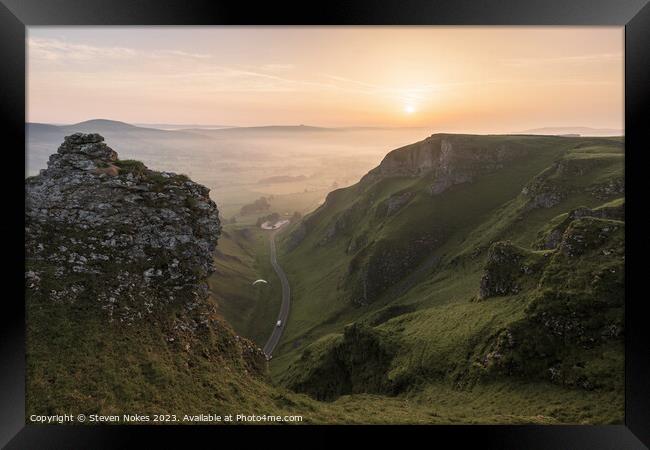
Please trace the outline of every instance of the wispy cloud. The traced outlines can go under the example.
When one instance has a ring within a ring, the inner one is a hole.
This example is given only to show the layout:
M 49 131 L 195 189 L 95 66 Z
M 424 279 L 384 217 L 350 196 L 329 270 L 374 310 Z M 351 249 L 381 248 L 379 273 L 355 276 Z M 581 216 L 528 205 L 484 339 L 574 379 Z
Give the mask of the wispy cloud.
M 37 60 L 41 59 L 49 61 L 55 61 L 63 59 L 76 60 L 91 60 L 99 58 L 121 59 L 134 57 L 138 54 L 135 50 L 123 47 L 99 47 L 82 44 L 72 43 L 57 39 L 30 38 L 28 41 L 28 48 L 31 60 Z
M 230 66 L 206 64 L 201 66 L 193 65 L 192 70 L 183 70 L 163 75 L 173 79 L 182 84 L 195 87 L 199 86 L 206 92 L 305 92 L 317 90 L 329 90 L 337 88 L 332 84 L 308 79 L 283 76 L 273 73 L 269 73 L 265 66 Z
M 208 94 L 230 93 L 329 93 L 351 97 L 360 96 L 389 99 L 406 104 L 417 104 L 435 98 L 438 93 L 463 93 L 468 89 L 485 91 L 490 85 L 526 86 L 593 85 L 615 84 L 612 80 L 587 80 L 581 77 L 570 78 L 564 70 L 559 77 L 537 79 L 535 68 L 550 65 L 579 65 L 622 60 L 621 53 L 607 53 L 539 58 L 512 58 L 499 60 L 502 64 L 514 67 L 532 68 L 531 77 L 489 76 L 409 84 L 397 86 L 372 82 L 372 78 L 354 78 L 336 73 L 308 72 L 291 61 L 263 62 L 256 64 L 226 64 L 212 54 L 172 49 L 145 50 L 118 46 L 100 46 L 77 43 L 55 38 L 32 38 L 28 39 L 29 61 L 37 63 L 30 70 L 31 76 L 40 77 L 44 80 L 61 79 L 75 80 L 76 84 L 92 88 L 103 75 L 109 81 L 104 85 L 114 89 L 130 88 L 152 96 L 159 95 L 191 96 L 204 97 Z
M 200 53 L 192 53 L 183 51 L 175 50 L 162 50 L 160 51 L 155 51 L 148 54 L 154 57 L 167 57 L 174 56 L 178 57 L 187 58 L 199 59 L 203 60 L 212 58 L 212 55 L 208 54 Z
M 43 60 L 50 62 L 57 61 L 90 61 L 115 60 L 151 58 L 158 59 L 172 57 L 181 58 L 208 59 L 212 56 L 208 54 L 193 53 L 176 50 L 159 50 L 151 52 L 147 52 L 136 50 L 132 48 L 113 46 L 95 46 L 68 42 L 60 39 L 44 38 L 30 38 L 28 41 L 28 49 L 30 53 L 30 60 L 36 61 Z
M 283 72 L 295 69 L 297 67 L 293 64 L 285 63 L 274 63 L 270 64 L 265 64 L 260 67 L 262 70 L 276 72 Z

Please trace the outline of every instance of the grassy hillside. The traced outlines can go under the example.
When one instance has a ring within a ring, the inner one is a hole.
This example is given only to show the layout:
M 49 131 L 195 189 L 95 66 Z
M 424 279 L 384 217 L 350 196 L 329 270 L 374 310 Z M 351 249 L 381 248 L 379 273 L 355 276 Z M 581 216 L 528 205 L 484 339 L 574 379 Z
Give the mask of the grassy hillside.
M 584 413 L 601 422 L 621 421 L 623 412 L 622 279 L 606 281 L 601 290 L 593 285 L 595 279 L 604 280 L 611 269 L 622 275 L 623 251 L 623 150 L 621 138 L 575 138 L 571 137 L 434 135 L 426 140 L 394 151 L 359 184 L 332 192 L 324 204 L 284 237 L 280 259 L 292 284 L 293 302 L 287 329 L 270 367 L 276 381 L 323 400 L 363 392 L 405 396 L 450 388 L 479 389 L 487 383 L 528 383 L 551 396 L 556 385 L 579 395 L 589 392 L 593 399 L 583 404 L 584 411 L 555 416 L 559 421 L 578 421 Z M 589 241 L 581 255 L 568 255 L 564 246 L 574 238 L 581 242 L 594 233 L 607 236 Z M 619 205 L 616 218 L 607 218 L 601 211 Z M 555 246 L 539 245 L 555 229 Z M 512 391 L 513 398 L 523 393 Z M 609 406 L 600 403 L 606 397 Z
M 77 135 L 66 141 L 46 173 L 28 180 L 26 296 L 27 414 L 195 414 L 199 413 L 301 415 L 304 423 L 621 423 L 623 415 L 623 297 L 625 212 L 622 139 L 617 138 L 439 135 L 393 151 L 358 184 L 332 192 L 318 209 L 279 234 L 279 260 L 291 282 L 292 304 L 286 331 L 270 365 L 259 350 L 272 330 L 280 303 L 280 285 L 270 265 L 268 233 L 243 223 L 220 225 L 219 212 L 205 189 L 184 176 L 155 172 L 136 161 L 122 160 L 95 135 Z M 270 283 L 252 286 L 259 277 Z
M 98 314 L 93 305 L 82 301 L 71 305 L 30 301 L 27 305 L 27 414 L 122 414 L 136 411 L 140 414 L 195 414 L 204 411 L 214 414 L 252 414 L 301 415 L 304 423 L 324 424 L 385 423 L 554 423 L 565 418 L 579 422 L 603 421 L 598 411 L 589 411 L 586 405 L 598 402 L 616 411 L 616 397 L 590 392 L 578 394 L 565 388 L 544 384 L 527 385 L 513 393 L 511 385 L 497 382 L 479 386 L 470 391 L 458 391 L 446 385 L 431 386 L 421 395 L 395 397 L 363 393 L 342 396 L 331 402 L 323 402 L 272 384 L 265 374 L 264 367 L 245 357 L 249 343 L 235 336 L 229 326 L 217 315 L 211 315 L 211 326 L 194 335 L 185 332 L 183 338 L 170 341 L 169 331 L 176 316 L 173 311 L 161 314 L 136 327 L 116 322 L 107 324 L 104 314 Z
M 273 330 L 281 300 L 281 285 L 269 261 L 269 232 L 256 227 L 244 227 L 237 225 L 227 225 L 222 233 L 214 260 L 216 270 L 208 280 L 212 294 L 219 305 L 219 311 L 237 333 L 254 341 L 259 347 L 263 346 Z M 258 279 L 265 279 L 268 283 L 251 284 Z

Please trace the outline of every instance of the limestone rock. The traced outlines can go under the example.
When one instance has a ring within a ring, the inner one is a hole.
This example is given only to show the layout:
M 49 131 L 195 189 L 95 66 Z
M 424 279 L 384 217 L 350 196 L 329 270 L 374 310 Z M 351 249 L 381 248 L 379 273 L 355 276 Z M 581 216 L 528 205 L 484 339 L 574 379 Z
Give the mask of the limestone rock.
M 529 251 L 514 245 L 508 241 L 500 241 L 491 245 L 488 251 L 487 260 L 480 283 L 478 299 L 482 300 L 491 297 L 499 296 L 516 295 L 539 278 L 544 262 L 544 256 Z
M 549 230 L 541 234 L 534 246 L 539 249 L 553 249 L 557 248 L 561 241 L 564 233 L 571 223 L 576 219 L 587 217 L 620 220 L 624 220 L 625 216 L 624 207 L 624 203 L 617 206 L 605 206 L 593 209 L 582 207 L 577 208 L 571 211 L 567 214 L 566 218 Z
M 106 145 L 101 135 L 77 133 L 67 137 L 56 153 L 50 157 L 47 169 L 25 181 L 26 260 L 29 295 L 36 301 L 89 302 L 106 311 L 110 320 L 132 323 L 169 304 L 175 303 L 190 308 L 207 297 L 206 277 L 213 271 L 212 258 L 221 229 L 217 206 L 209 197 L 209 189 L 181 175 L 153 171 L 136 161 L 120 161 L 116 152 Z
M 420 142 L 390 152 L 384 159 L 379 166 L 368 173 L 361 181 L 367 183 L 381 178 L 407 176 L 409 177 L 427 175 L 433 180 L 428 192 L 432 195 L 438 195 L 455 185 L 472 182 L 476 177 L 502 169 L 509 162 L 527 155 L 527 149 L 516 146 L 508 146 L 501 144 L 480 142 L 471 136 L 440 134 L 435 134 Z

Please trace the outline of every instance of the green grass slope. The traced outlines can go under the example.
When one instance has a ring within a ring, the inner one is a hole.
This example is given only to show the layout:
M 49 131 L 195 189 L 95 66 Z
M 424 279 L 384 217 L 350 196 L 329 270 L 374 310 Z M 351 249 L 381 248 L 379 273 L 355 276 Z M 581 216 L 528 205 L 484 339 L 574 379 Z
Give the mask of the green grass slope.
M 525 386 L 554 398 L 557 389 L 572 397 L 585 396 L 577 411 L 552 416 L 559 422 L 616 422 L 622 419 L 622 279 L 612 280 L 607 274 L 622 276 L 624 175 L 621 138 L 575 138 L 571 137 L 434 135 L 426 140 L 394 151 L 359 184 L 332 192 L 325 203 L 284 237 L 280 259 L 292 284 L 293 302 L 287 328 L 271 367 L 275 380 L 315 397 L 329 400 L 358 393 L 420 397 L 432 389 L 481 389 L 491 382 Z M 567 254 L 566 245 L 585 245 L 580 254 Z M 496 404 L 508 405 L 508 396 L 502 392 Z M 510 392 L 513 400 L 527 389 Z M 593 280 L 604 280 L 601 290 Z
M 207 195 L 180 197 L 178 191 L 193 184 L 185 177 L 151 171 L 135 160 L 98 165 L 86 176 L 72 171 L 70 181 L 88 178 L 88 189 L 72 190 L 74 194 L 92 194 L 116 205 L 115 211 L 145 212 L 137 226 L 109 221 L 110 231 L 70 219 L 53 226 L 48 219 L 28 233 L 26 275 L 26 414 L 202 414 L 301 415 L 304 423 L 616 423 L 622 419 L 622 306 L 624 210 L 621 139 L 439 135 L 389 154 L 380 167 L 357 185 L 331 193 L 323 207 L 279 235 L 282 252 L 279 259 L 289 276 L 293 295 L 288 327 L 278 354 L 269 366 L 258 348 L 270 332 L 280 301 L 280 287 L 268 263 L 268 234 L 233 223 L 223 228 L 214 257 L 216 272 L 209 276 L 209 292 L 201 289 L 182 291 L 207 273 L 187 258 L 176 273 L 180 258 L 212 255 L 187 250 L 199 232 L 171 254 L 145 246 L 145 254 L 135 253 L 128 237 L 156 237 L 165 227 L 152 225 L 152 218 L 170 220 L 182 212 L 189 230 L 204 222 Z M 135 197 L 114 198 L 102 190 L 120 181 L 140 180 Z M 62 197 L 35 190 L 31 199 L 59 201 Z M 99 242 L 108 247 L 121 246 L 103 258 L 95 253 Z M 85 204 L 102 212 L 107 206 L 94 198 Z M 269 285 L 251 286 L 256 278 L 268 279 Z M 144 199 L 141 211 L 132 202 Z M 162 277 L 163 268 L 174 276 Z
M 255 227 L 246 227 L 235 223 L 224 227 L 214 259 L 215 271 L 208 279 L 210 290 L 218 304 L 220 313 L 237 333 L 255 342 L 259 347 L 263 347 L 273 329 L 280 306 L 281 298 L 281 285 L 270 263 L 269 256 L 269 232 Z M 251 284 L 258 279 L 265 279 L 268 283 Z

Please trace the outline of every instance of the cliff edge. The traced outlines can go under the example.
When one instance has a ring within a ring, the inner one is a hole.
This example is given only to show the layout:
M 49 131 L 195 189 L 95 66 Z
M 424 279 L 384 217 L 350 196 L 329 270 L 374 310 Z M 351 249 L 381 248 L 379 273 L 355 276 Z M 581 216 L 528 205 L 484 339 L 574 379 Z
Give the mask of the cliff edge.
M 165 412 L 176 413 L 198 407 L 227 408 L 234 404 L 252 410 L 238 390 L 257 384 L 258 393 L 264 389 L 265 358 L 261 350 L 251 342 L 235 334 L 219 314 L 207 287 L 206 279 L 213 271 L 213 256 L 221 230 L 218 209 L 207 188 L 179 174 L 151 170 L 139 161 L 121 160 L 99 134 L 74 134 L 66 138 L 40 174 L 25 180 L 27 355 L 27 414 Z

